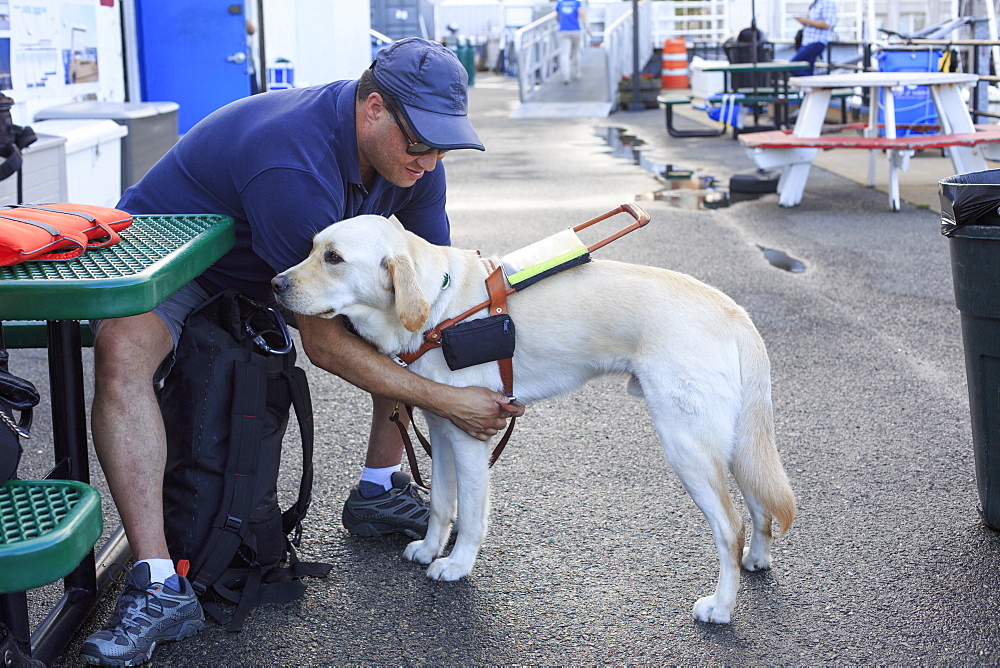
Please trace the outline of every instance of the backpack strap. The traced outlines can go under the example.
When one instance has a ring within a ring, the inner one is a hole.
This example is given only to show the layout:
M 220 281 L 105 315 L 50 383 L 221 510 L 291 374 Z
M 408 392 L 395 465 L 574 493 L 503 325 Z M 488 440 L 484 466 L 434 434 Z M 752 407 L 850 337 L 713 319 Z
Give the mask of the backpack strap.
M 292 366 L 291 368 L 283 370 L 282 374 L 288 385 L 302 440 L 302 472 L 298 497 L 293 505 L 282 513 L 282 528 L 286 536 L 294 531 L 295 535 L 291 542 L 295 545 L 299 545 L 301 534 L 301 524 L 311 504 L 311 496 L 314 473 L 313 463 L 314 441 L 314 428 L 312 404 L 306 374 L 300 367 Z
M 255 463 L 247 454 L 255 452 L 253 445 L 261 440 L 262 419 L 252 414 L 255 406 L 265 405 L 268 381 L 266 370 L 259 363 L 257 353 L 252 353 L 250 362 L 235 366 L 231 440 L 230 463 L 226 470 L 236 470 L 227 480 L 220 512 L 206 542 L 210 556 L 191 582 L 200 596 L 207 591 L 237 607 L 229 616 L 215 600 L 203 600 L 203 609 L 230 632 L 240 631 L 253 607 L 260 604 L 292 601 L 302 597 L 306 588 L 301 576 L 327 576 L 333 565 L 298 561 L 292 546 L 301 535 L 301 523 L 310 505 L 314 471 L 313 467 L 314 435 L 312 406 L 305 371 L 297 366 L 282 370 L 281 375 L 287 383 L 299 426 L 303 445 L 303 469 L 298 498 L 294 504 L 282 514 L 282 530 L 286 535 L 295 530 L 296 539 L 288 543 L 289 567 L 272 569 L 265 576 L 260 565 L 255 563 L 245 569 L 230 569 L 229 564 L 243 542 L 254 552 L 254 536 L 245 529 L 232 531 L 237 521 L 242 528 L 242 519 L 231 515 L 236 509 L 245 514 L 251 510 Z M 216 575 L 209 583 L 210 574 Z
M 239 580 L 237 584 L 242 584 L 241 592 L 235 592 L 218 579 L 211 587 L 211 591 L 228 601 L 237 605 L 231 616 L 225 613 L 215 600 L 202 601 L 203 610 L 230 632 L 237 632 L 241 630 L 254 604 L 258 602 L 258 595 L 261 583 L 262 569 L 259 564 L 255 564 L 246 570 L 247 576 Z
M 234 393 L 231 418 L 231 433 L 229 459 L 226 469 L 231 474 L 226 477 L 219 512 L 207 537 L 201 554 L 207 555 L 204 562 L 193 567 L 196 575 L 189 581 L 200 596 L 218 579 L 228 566 L 240 545 L 252 537 L 245 519 L 252 508 L 257 465 L 255 444 L 259 443 L 262 437 L 263 416 L 255 414 L 259 407 L 266 405 L 268 380 L 266 371 L 257 359 L 257 353 L 252 353 L 249 362 L 235 364 L 233 383 Z
M 333 565 L 313 562 L 302 562 L 297 559 L 293 547 L 289 544 L 289 566 L 274 568 L 264 575 L 259 563 L 244 569 L 229 569 L 226 576 L 214 583 L 210 590 L 218 597 L 237 606 L 231 615 L 226 614 L 216 600 L 201 601 L 204 611 L 230 632 L 241 631 L 252 607 L 268 603 L 284 603 L 302 598 L 306 588 L 301 576 L 327 576 Z

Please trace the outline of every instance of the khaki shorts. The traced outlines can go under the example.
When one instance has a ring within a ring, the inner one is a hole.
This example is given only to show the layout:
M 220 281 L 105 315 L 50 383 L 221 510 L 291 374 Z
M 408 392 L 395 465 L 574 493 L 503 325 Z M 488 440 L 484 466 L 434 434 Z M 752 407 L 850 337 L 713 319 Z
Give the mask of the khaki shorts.
M 212 296 L 193 280 L 181 288 L 165 301 L 151 311 L 159 317 L 167 327 L 173 341 L 173 347 L 175 352 L 185 321 L 191 313 L 208 300 Z M 172 367 L 174 360 L 174 354 L 172 353 L 165 358 L 156 371 L 153 381 L 157 383 L 164 379 Z M 96 335 L 105 320 L 93 320 L 89 324 Z

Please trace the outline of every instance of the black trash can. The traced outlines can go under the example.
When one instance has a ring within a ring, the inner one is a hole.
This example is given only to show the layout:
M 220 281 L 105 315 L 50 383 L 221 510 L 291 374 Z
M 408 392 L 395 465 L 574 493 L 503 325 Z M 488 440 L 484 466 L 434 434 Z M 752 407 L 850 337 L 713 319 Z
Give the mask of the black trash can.
M 953 176 L 940 182 L 939 195 L 942 208 L 942 234 L 948 236 L 956 304 L 961 313 L 962 334 L 965 354 L 977 482 L 983 523 L 1000 531 L 1000 169 Z
M 774 44 L 766 40 L 764 35 L 760 30 L 751 27 L 741 30 L 736 37 L 730 37 L 723 44 L 723 49 L 729 62 L 733 64 L 742 63 L 764 63 L 773 61 L 774 53 Z M 765 88 L 771 85 L 770 74 L 766 72 L 752 73 L 730 73 L 730 86 L 734 92 L 741 88 Z M 756 44 L 756 55 L 754 51 L 754 44 Z

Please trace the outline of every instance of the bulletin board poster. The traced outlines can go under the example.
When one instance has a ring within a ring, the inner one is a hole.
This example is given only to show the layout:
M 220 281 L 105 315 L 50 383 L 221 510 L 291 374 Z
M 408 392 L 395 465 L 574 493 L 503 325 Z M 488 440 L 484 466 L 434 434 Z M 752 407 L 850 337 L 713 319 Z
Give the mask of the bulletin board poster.
M 10 3 L 5 1 L 0 0 L 0 90 L 9 90 L 13 87 L 11 61 L 11 41 L 10 37 L 11 29 Z
M 66 2 L 62 0 L 31 0 L 27 2 L 13 2 L 0 0 L 0 67 L 4 68 L 0 75 L 0 89 L 8 90 L 13 87 L 38 93 L 80 84 L 95 84 L 99 79 L 97 22 L 94 2 Z

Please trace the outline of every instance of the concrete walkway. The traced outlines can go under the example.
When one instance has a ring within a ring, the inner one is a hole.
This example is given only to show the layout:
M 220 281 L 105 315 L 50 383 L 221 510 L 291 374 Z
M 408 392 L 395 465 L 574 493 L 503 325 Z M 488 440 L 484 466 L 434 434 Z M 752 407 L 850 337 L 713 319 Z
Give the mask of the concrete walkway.
M 776 542 L 774 569 L 744 576 L 731 626 L 704 625 L 691 620 L 691 605 L 714 586 L 718 562 L 707 524 L 666 464 L 643 405 L 625 393 L 623 378 L 600 379 L 569 397 L 532 405 L 493 472 L 493 521 L 473 576 L 460 583 L 430 582 L 421 568 L 400 558 L 406 539 L 368 540 L 347 535 L 340 525 L 340 508 L 360 470 L 369 417 L 365 393 L 310 367 L 318 439 L 314 499 L 298 555 L 334 564 L 330 578 L 310 581 L 304 600 L 257 608 L 241 634 L 229 634 L 213 623 L 191 640 L 157 649 L 153 665 L 764 665 L 900 664 L 993 665 L 1000 663 L 1000 537 L 979 523 L 959 314 L 954 307 L 947 242 L 940 234 L 938 213 L 906 203 L 898 214 L 887 210 L 885 195 L 825 169 L 815 169 L 801 206 L 783 210 L 772 195 L 719 210 L 683 209 L 644 196 L 665 186 L 634 160 L 615 156 L 604 140 L 610 124 L 645 142 L 649 161 L 692 167 L 726 185 L 732 174 L 752 171 L 752 164 L 732 138 L 674 140 L 666 137 L 661 110 L 615 113 L 611 118 L 511 119 L 519 101 L 513 79 L 483 76 L 471 93 L 471 115 L 488 151 L 456 151 L 446 158 L 454 244 L 499 255 L 640 197 L 653 218 L 649 226 L 598 251 L 599 257 L 672 268 L 716 286 L 748 309 L 770 350 L 778 446 L 798 499 L 799 515 L 790 532 Z M 39 412 L 36 439 L 28 443 L 23 475 L 39 474 L 50 467 L 48 409 Z M 47 390 L 43 351 L 16 351 L 10 366 Z M 285 503 L 297 481 L 294 437 L 288 437 L 280 489 Z M 780 250 L 805 264 L 805 272 L 793 274 L 770 265 L 761 248 Z M 104 621 L 111 599 L 75 641 Z M 602 328 L 606 314 L 594 312 L 593 327 Z M 74 665 L 75 647 L 59 663 Z M 94 464 L 95 485 L 104 486 Z
M 606 82 L 606 62 L 604 49 L 599 48 L 583 48 L 581 54 L 582 77 L 565 83 L 558 73 L 544 85 L 533 93 L 529 100 L 519 104 L 512 112 L 511 117 L 516 119 L 543 118 L 551 119 L 603 117 L 608 115 L 614 107 L 614 101 L 610 100 Z

